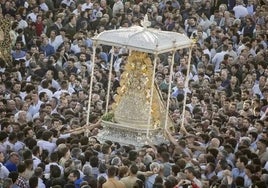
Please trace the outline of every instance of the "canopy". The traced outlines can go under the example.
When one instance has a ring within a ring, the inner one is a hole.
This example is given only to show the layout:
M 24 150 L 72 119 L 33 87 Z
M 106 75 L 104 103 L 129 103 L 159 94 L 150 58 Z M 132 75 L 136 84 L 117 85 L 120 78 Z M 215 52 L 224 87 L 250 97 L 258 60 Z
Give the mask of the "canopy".
M 180 49 L 192 47 L 191 46 L 193 42 L 186 35 L 175 32 L 161 31 L 156 29 L 144 27 L 137 26 L 133 26 L 128 28 L 122 28 L 115 30 L 111 30 L 105 31 L 99 34 L 93 38 L 96 44 L 96 45 L 101 44 L 112 46 L 120 46 L 125 47 L 131 50 L 141 51 L 144 52 L 156 54 L 160 54 Z

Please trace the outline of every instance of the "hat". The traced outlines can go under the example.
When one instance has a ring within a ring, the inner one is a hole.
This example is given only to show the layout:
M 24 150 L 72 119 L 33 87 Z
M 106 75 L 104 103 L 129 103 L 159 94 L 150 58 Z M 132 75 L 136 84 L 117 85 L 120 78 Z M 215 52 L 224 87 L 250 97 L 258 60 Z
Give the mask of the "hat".
M 8 134 L 6 132 L 2 131 L 0 133 L 0 141 L 2 141 L 8 137 Z

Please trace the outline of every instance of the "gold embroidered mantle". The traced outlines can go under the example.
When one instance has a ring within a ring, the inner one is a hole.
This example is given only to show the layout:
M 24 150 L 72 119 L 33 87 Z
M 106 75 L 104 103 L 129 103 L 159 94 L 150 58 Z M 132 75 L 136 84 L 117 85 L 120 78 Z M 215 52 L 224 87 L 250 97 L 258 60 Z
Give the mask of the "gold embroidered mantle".
M 114 117 L 115 122 L 121 124 L 138 128 L 148 128 L 148 122 L 149 114 L 151 114 L 151 120 L 150 127 L 151 129 L 158 128 L 164 124 L 165 110 L 164 106 L 159 93 L 155 86 L 153 90 L 153 101 L 151 110 L 150 108 L 150 101 L 152 81 L 153 69 L 152 62 L 147 53 L 139 52 L 132 52 L 128 58 L 128 62 L 125 66 L 125 70 L 120 79 L 120 86 L 117 91 L 118 94 L 115 99 L 115 104 L 113 105 Z

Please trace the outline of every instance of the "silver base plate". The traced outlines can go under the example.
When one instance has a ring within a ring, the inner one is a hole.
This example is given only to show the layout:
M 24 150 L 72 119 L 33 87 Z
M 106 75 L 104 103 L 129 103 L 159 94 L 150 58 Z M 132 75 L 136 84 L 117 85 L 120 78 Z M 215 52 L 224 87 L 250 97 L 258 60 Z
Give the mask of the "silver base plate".
M 119 124 L 102 120 L 101 124 L 103 128 L 97 136 L 99 141 L 104 142 L 105 140 L 109 140 L 113 142 L 117 142 L 121 145 L 132 145 L 136 147 L 136 148 L 140 148 L 145 145 L 149 144 L 148 142 L 155 144 L 153 145 L 158 145 L 162 143 L 168 143 L 168 140 L 164 137 L 164 133 L 163 129 L 160 128 L 156 129 L 150 129 L 148 130 L 144 128 L 135 128 L 135 125 L 132 126 Z M 147 130 L 148 132 L 148 140 L 147 137 Z

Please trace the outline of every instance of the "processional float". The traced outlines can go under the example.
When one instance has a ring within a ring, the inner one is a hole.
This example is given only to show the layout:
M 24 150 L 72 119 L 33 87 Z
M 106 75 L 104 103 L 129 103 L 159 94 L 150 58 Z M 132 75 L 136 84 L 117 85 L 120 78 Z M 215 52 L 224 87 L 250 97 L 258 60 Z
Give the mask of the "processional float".
M 96 48 L 99 45 L 107 45 L 112 47 L 112 53 L 114 47 L 122 47 L 129 50 L 129 54 L 125 68 L 120 78 L 120 86 L 117 90 L 117 94 L 111 111 L 108 108 L 110 97 L 111 78 L 113 63 L 113 58 L 110 63 L 105 113 L 101 123 L 103 128 L 97 136 L 100 141 L 110 140 L 125 145 L 132 145 L 140 147 L 146 144 L 148 140 L 152 143 L 157 144 L 167 142 L 164 135 L 165 128 L 172 129 L 173 123 L 169 116 L 169 102 L 171 91 L 171 85 L 173 72 L 174 58 L 175 52 L 180 49 L 189 48 L 191 54 L 192 40 L 183 34 L 175 32 L 160 31 L 149 27 L 150 23 L 145 15 L 145 20 L 141 22 L 143 27 L 138 26 L 134 26 L 127 28 L 122 28 L 115 30 L 104 31 L 93 38 L 94 43 L 93 48 L 93 57 L 91 77 L 93 77 L 94 71 Z M 155 82 L 155 72 L 157 64 L 156 60 L 159 54 L 171 52 L 173 56 L 171 66 L 169 88 L 167 101 L 163 101 L 161 95 Z M 92 93 L 93 79 L 91 79 L 90 86 L 87 119 L 89 121 Z M 182 115 L 184 116 L 186 100 L 185 97 Z M 187 75 L 189 74 L 190 58 L 189 58 Z M 188 84 L 187 78 L 184 84 Z M 182 125 L 184 121 L 184 117 L 182 117 Z

